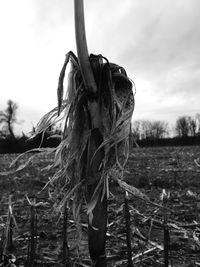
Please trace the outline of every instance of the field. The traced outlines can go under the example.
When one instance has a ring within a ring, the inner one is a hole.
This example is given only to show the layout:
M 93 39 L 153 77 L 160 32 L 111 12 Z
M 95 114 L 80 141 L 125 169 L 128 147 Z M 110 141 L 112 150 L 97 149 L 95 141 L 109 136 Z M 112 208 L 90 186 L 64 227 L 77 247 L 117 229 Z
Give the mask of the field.
M 164 228 L 169 234 L 169 266 L 200 266 L 200 169 L 195 162 L 200 156 L 200 147 L 196 146 L 184 147 L 134 148 L 129 159 L 125 176 L 126 182 L 137 187 L 148 196 L 151 202 L 145 201 L 129 195 L 129 203 L 131 226 L 132 258 L 135 266 L 164 266 L 164 254 L 163 250 L 164 238 Z M 9 250 L 17 257 L 16 266 L 25 266 L 27 254 L 30 258 L 31 236 L 31 203 L 36 200 L 35 211 L 35 250 L 34 254 L 35 266 L 62 266 L 63 257 L 63 214 L 55 212 L 47 189 L 40 192 L 52 174 L 41 170 L 52 161 L 52 157 L 38 157 L 34 162 L 23 170 L 13 174 L 0 175 L 0 238 L 4 241 L 6 231 L 9 200 L 9 196 L 12 196 L 12 211 L 17 224 L 12 221 L 12 246 Z M 108 218 L 107 246 L 108 266 L 127 266 L 126 230 L 125 223 L 123 191 L 111 182 L 111 194 L 109 199 Z M 82 229 L 82 237 L 78 236 L 71 212 L 69 210 L 67 231 L 70 260 L 77 266 L 90 266 L 87 245 L 87 227 L 85 215 L 81 217 Z M 12 154 L 0 155 L 0 172 L 7 171 L 9 165 L 16 156 Z M 160 197 L 164 188 L 170 194 L 165 204 L 167 209 L 162 208 L 163 202 Z M 0 241 L 1 251 L 4 244 Z M 21 161 L 26 161 L 28 156 Z

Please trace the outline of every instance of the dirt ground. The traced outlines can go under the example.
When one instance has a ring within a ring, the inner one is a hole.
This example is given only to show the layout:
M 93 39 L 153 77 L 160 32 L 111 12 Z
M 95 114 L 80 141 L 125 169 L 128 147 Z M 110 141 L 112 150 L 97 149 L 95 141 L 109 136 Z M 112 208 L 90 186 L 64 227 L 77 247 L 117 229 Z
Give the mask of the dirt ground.
M 129 195 L 129 206 L 131 218 L 131 227 L 132 257 L 134 266 L 164 266 L 164 227 L 169 233 L 169 266 L 200 266 L 200 169 L 195 162 L 200 156 L 200 147 L 195 145 L 190 147 L 134 148 L 129 159 L 125 176 L 126 182 L 137 187 L 148 196 L 151 202 L 144 201 Z M 63 214 L 53 212 L 53 204 L 49 198 L 48 190 L 41 190 L 52 175 L 50 172 L 42 171 L 44 167 L 53 161 L 52 157 L 38 157 L 33 163 L 23 170 L 13 174 L 0 175 L 0 233 L 1 241 L 5 235 L 8 210 L 8 199 L 12 194 L 12 211 L 17 225 L 13 224 L 12 232 L 13 246 L 10 251 L 17 257 L 16 265 L 22 267 L 30 254 L 31 218 L 30 214 L 31 206 L 27 199 L 34 200 L 39 204 L 35 207 L 36 217 L 35 248 L 35 266 L 62 266 L 63 254 Z M 127 266 L 126 228 L 125 223 L 123 191 L 111 182 L 111 192 L 109 200 L 108 216 L 107 247 L 108 266 Z M 78 266 L 90 266 L 87 244 L 87 227 L 85 215 L 82 219 L 82 237 L 78 236 L 70 210 L 67 230 L 70 260 Z M 10 163 L 17 155 L 4 154 L 0 156 L 0 172 L 7 171 Z M 167 209 L 162 208 L 163 203 L 161 196 L 164 188 L 168 195 L 165 205 Z M 28 154 L 20 163 L 27 161 Z

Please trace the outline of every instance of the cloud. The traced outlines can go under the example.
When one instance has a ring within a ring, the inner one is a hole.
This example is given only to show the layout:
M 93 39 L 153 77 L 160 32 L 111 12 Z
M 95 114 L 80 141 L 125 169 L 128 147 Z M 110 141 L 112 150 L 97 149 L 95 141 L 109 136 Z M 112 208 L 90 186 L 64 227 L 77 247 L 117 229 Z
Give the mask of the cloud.
M 118 57 L 127 67 L 129 75 L 134 78 L 137 89 L 135 117 L 141 117 L 156 118 L 161 117 L 171 121 L 175 119 L 178 115 L 186 113 L 192 114 L 199 112 L 199 104 L 200 92 L 199 88 L 200 80 L 200 50 L 199 46 L 200 40 L 200 29 L 198 26 L 200 22 L 199 12 L 200 8 L 200 2 L 196 1 L 165 1 L 140 1 L 126 16 L 130 18 L 132 13 L 133 18 L 131 18 L 132 24 L 124 23 L 128 26 L 124 29 L 124 24 L 120 23 L 116 26 L 121 34 L 124 45 L 117 44 Z M 132 12 L 134 8 L 134 15 Z
M 133 79 L 137 86 L 135 117 L 167 118 L 167 120 L 172 120 L 181 113 L 190 113 L 199 111 L 200 87 L 200 50 L 199 46 L 200 40 L 200 18 L 199 14 L 200 6 L 200 0 L 143 0 L 137 1 L 129 0 L 123 1 L 115 0 L 103 1 L 85 0 L 85 12 L 87 36 L 89 52 L 106 56 L 109 60 L 125 67 L 129 76 Z M 56 105 L 56 90 L 59 73 L 64 60 L 65 53 L 72 49 L 76 54 L 74 27 L 73 1 L 59 0 L 28 0 L 7 0 L 0 3 L 0 32 L 1 36 L 0 65 L 1 78 L 0 85 L 2 89 L 1 100 L 6 103 L 7 99 L 14 99 L 23 109 L 25 114 L 27 109 L 23 105 L 27 105 L 38 117 Z
M 41 28 L 49 27 L 51 29 L 55 27 L 61 26 L 61 24 L 65 23 L 70 21 L 70 25 L 71 23 L 71 17 L 73 14 L 73 1 L 71 1 L 59 0 L 59 2 L 55 0 L 42 0 L 44 1 L 36 0 L 32 0 L 35 16 L 35 20 L 40 27 Z
M 129 33 L 122 37 L 127 39 L 125 48 L 122 47 L 122 56 L 130 66 L 138 72 L 143 72 L 145 69 L 145 75 L 150 76 L 154 74 L 159 70 L 159 73 L 189 62 L 198 61 L 200 56 L 199 53 L 200 30 L 198 26 L 200 21 L 199 13 L 198 11 L 200 7 L 200 2 L 194 1 L 190 1 L 188 6 L 188 1 L 168 1 L 145 1 L 146 9 L 142 4 L 138 9 L 140 10 L 135 10 L 136 18 L 132 21 L 138 20 L 136 24 L 132 24 L 128 29 Z M 156 2 L 156 5 L 151 4 Z M 136 31 L 135 28 L 139 28 Z

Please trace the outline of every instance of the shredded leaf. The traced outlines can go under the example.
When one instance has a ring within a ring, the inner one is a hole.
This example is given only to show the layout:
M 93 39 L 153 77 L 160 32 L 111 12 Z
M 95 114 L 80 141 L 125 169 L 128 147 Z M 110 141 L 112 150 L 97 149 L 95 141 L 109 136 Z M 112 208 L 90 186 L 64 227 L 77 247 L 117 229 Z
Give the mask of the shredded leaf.
M 38 126 L 38 132 L 45 130 L 54 119 L 56 115 L 63 113 L 62 119 L 65 120 L 63 139 L 56 151 L 54 166 L 60 166 L 51 180 L 51 184 L 54 185 L 57 191 L 61 188 L 59 197 L 63 194 L 61 202 L 58 204 L 60 209 L 69 198 L 77 195 L 84 191 L 87 184 L 91 182 L 87 175 L 85 168 L 86 163 L 85 159 L 86 157 L 91 135 L 93 131 L 92 123 L 90 115 L 90 103 L 97 101 L 99 109 L 101 121 L 99 131 L 103 139 L 100 145 L 93 154 L 88 165 L 89 169 L 96 155 L 102 148 L 104 151 L 104 157 L 102 161 L 99 181 L 92 181 L 98 185 L 91 199 L 87 204 L 88 210 L 87 212 L 92 219 L 92 212 L 100 195 L 108 194 L 109 186 L 105 173 L 113 168 L 116 163 L 123 173 L 129 154 L 129 139 L 131 119 L 134 108 L 134 96 L 132 90 L 133 84 L 127 76 L 126 71 L 121 66 L 111 63 L 105 58 L 100 55 L 98 56 L 91 55 L 90 59 L 98 89 L 98 96 L 93 96 L 89 94 L 85 88 L 77 58 L 71 51 L 67 55 L 59 77 L 57 94 L 58 98 L 58 107 L 46 114 L 40 122 Z M 68 86 L 65 99 L 63 99 L 64 91 L 64 80 L 66 68 L 69 61 L 71 62 L 71 70 L 68 76 Z M 101 63 L 95 65 L 92 63 L 96 57 Z M 126 183 L 121 181 L 119 184 L 122 188 L 127 187 Z M 81 184 L 82 190 L 76 186 Z
M 82 200 L 86 192 L 87 185 L 92 183 L 97 186 L 87 206 L 87 212 L 92 222 L 92 212 L 99 198 L 103 200 L 104 195 L 109 196 L 108 174 L 117 167 L 121 174 L 117 181 L 121 187 L 129 192 L 145 197 L 140 191 L 126 184 L 123 180 L 124 171 L 129 155 L 129 141 L 131 120 L 134 108 L 134 95 L 132 91 L 133 83 L 128 77 L 124 68 L 116 64 L 110 63 L 107 59 L 100 55 L 97 56 L 91 55 L 90 60 L 98 90 L 97 95 L 93 95 L 89 92 L 85 88 L 80 68 L 77 57 L 70 51 L 66 56 L 59 78 L 57 91 L 58 105 L 44 116 L 37 125 L 36 134 L 43 132 L 52 124 L 60 120 L 64 121 L 64 129 L 62 141 L 55 151 L 55 159 L 53 164 L 49 168 L 55 168 L 55 173 L 49 182 L 51 189 L 49 193 L 55 201 L 55 207 L 61 210 L 65 203 L 73 197 L 73 212 L 77 218 L 80 208 L 80 201 L 74 200 Z M 104 155 L 99 165 L 98 175 L 92 178 L 88 177 L 88 171 L 94 163 L 96 154 L 103 150 Z M 98 130 L 93 127 L 91 115 L 91 109 L 94 102 L 98 108 L 100 123 Z M 97 131 L 102 140 L 93 152 L 89 151 L 91 137 Z M 71 69 L 68 76 L 68 87 L 64 97 L 64 79 L 67 65 L 70 61 Z M 89 153 L 93 153 L 90 157 L 90 162 L 87 161 Z M 25 164 L 17 170 L 24 168 L 27 164 Z M 33 158 L 34 156 L 28 160 L 28 164 Z

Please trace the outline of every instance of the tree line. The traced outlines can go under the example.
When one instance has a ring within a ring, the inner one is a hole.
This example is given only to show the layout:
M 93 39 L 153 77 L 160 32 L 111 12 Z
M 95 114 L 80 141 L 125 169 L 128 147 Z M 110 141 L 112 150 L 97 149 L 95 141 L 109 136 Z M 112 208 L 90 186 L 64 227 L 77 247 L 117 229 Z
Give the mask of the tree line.
M 175 126 L 173 130 L 173 134 L 171 134 L 171 130 L 168 123 L 169 122 L 157 120 L 159 121 L 141 120 L 137 120 L 132 123 L 132 129 L 133 135 L 136 140 L 149 139 L 160 139 L 172 137 L 177 137 L 181 138 L 192 137 L 200 136 L 200 113 L 197 113 L 194 117 L 190 116 L 180 116 L 176 121 Z
M 159 120 L 152 121 L 148 120 L 139 120 L 133 121 L 132 126 L 132 133 L 133 137 L 137 144 L 144 146 L 149 145 L 173 145 L 200 144 L 200 113 L 197 113 L 194 117 L 190 116 L 182 116 L 177 119 L 174 127 L 173 128 L 173 134 L 171 134 L 171 130 L 169 126 L 168 122 Z M 45 147 L 53 147 L 57 146 L 60 142 L 62 133 L 61 127 L 56 126 L 50 126 L 44 133 L 36 134 L 34 126 L 30 134 L 32 138 L 29 137 L 23 133 L 19 136 L 16 135 L 14 129 L 15 125 L 18 123 L 17 116 L 18 105 L 14 102 L 12 100 L 8 100 L 6 109 L 4 111 L 0 111 L 0 153 L 5 153 L 9 152 L 12 153 L 23 152 L 40 146 Z
M 135 142 L 137 144 L 140 146 L 166 146 L 189 145 L 200 145 L 200 115 L 198 112 L 194 117 L 188 116 L 181 116 L 176 120 L 175 125 L 170 130 L 169 124 L 165 121 L 161 121 L 139 120 L 132 122 L 132 131 Z

